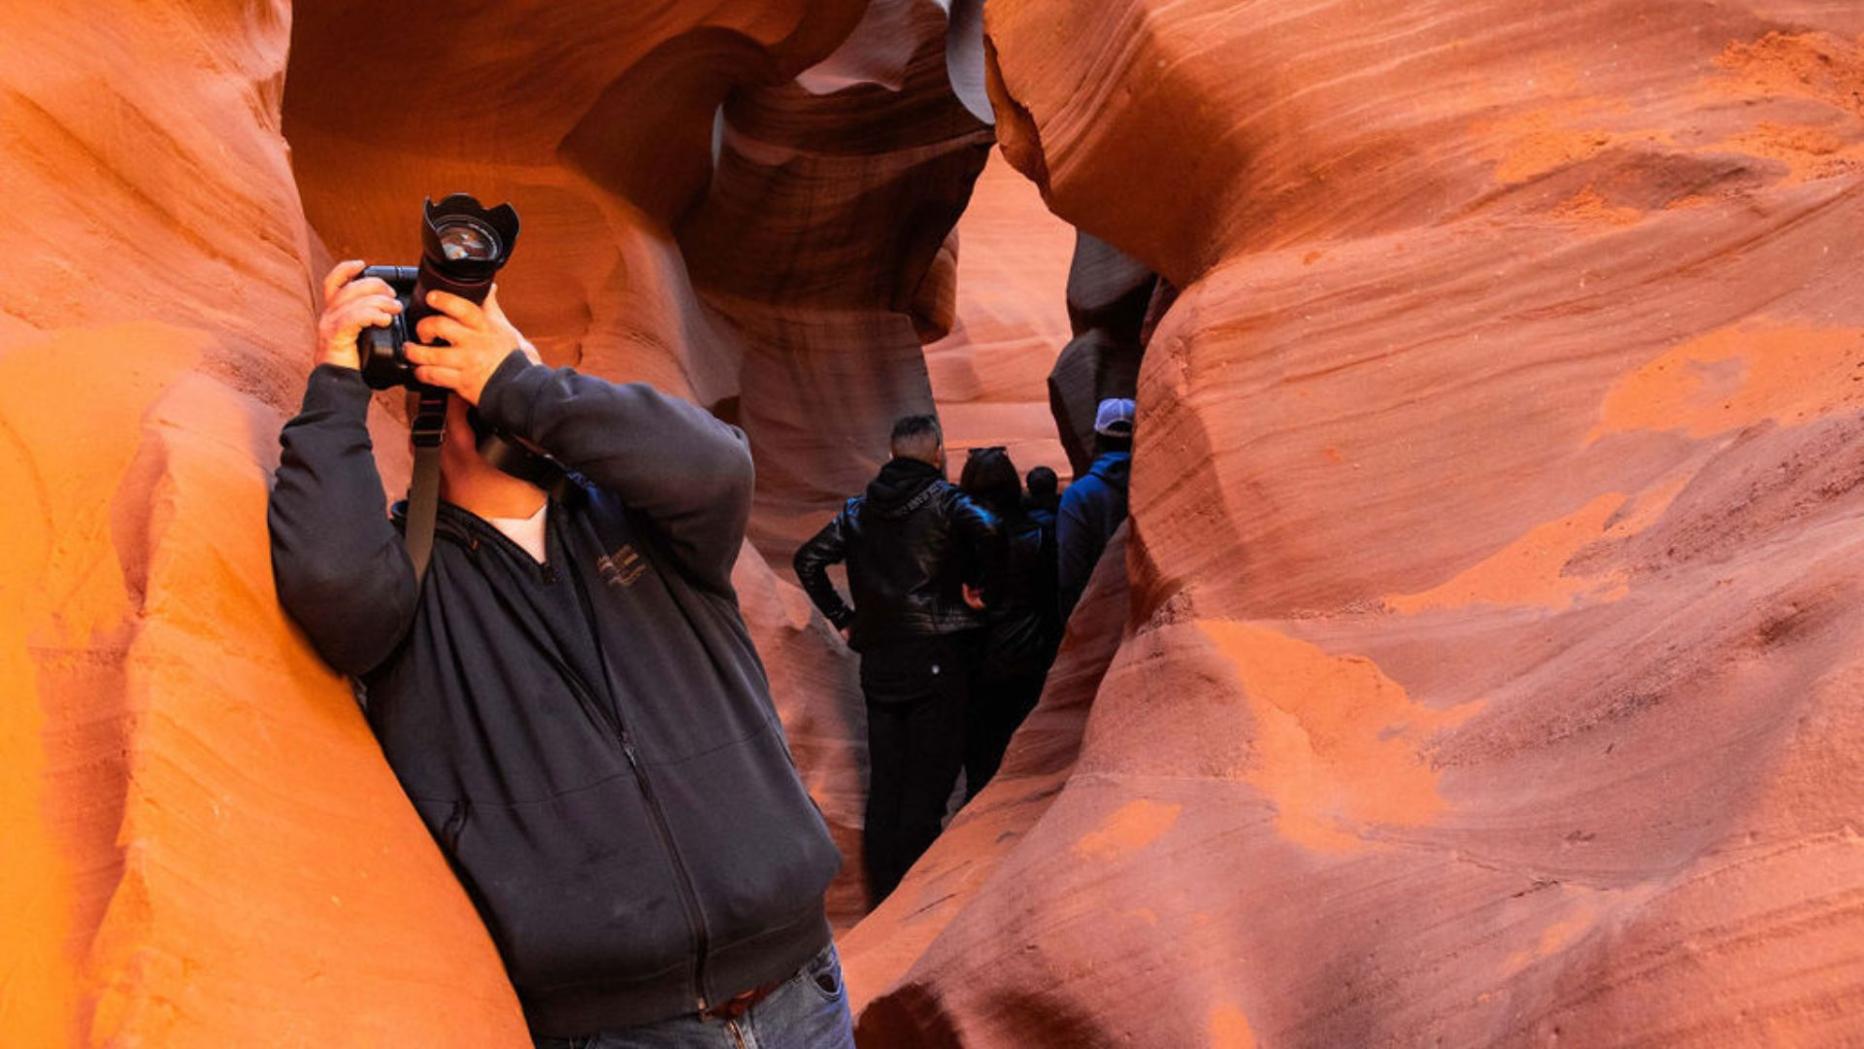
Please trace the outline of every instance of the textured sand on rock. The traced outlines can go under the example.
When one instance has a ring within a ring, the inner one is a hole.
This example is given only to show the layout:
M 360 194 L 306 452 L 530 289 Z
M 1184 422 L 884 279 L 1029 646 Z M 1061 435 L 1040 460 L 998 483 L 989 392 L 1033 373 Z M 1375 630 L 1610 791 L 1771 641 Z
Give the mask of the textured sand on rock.
M 1788 4 L 1410 5 L 1001 2 L 988 9 L 989 79 L 1005 152 L 1061 214 L 1183 289 L 1152 335 L 1140 373 L 1127 632 L 1086 714 L 1076 763 L 1048 774 L 1041 805 L 1014 804 L 1025 783 L 992 784 L 900 889 L 926 916 L 887 904 L 848 943 L 866 1044 L 943 1046 L 1499 1044 L 1672 1045 L 1847 1044 L 1864 1035 L 1864 859 L 1856 829 L 1864 735 L 1864 306 L 1855 251 L 1864 216 L 1857 95 L 1864 16 L 1848 6 Z M 955 883 L 952 874 L 988 857 L 992 879 Z
M 518 1044 L 523 1025 L 489 939 L 382 762 L 348 688 L 317 661 L 273 601 L 263 511 L 279 426 L 294 409 L 312 355 L 316 279 L 337 256 L 412 263 L 419 199 L 461 189 L 520 206 L 525 233 L 500 295 L 549 360 L 662 385 L 747 426 L 779 503 L 784 468 L 840 486 L 877 456 L 877 439 L 812 449 L 787 445 L 769 421 L 796 406 L 827 419 L 848 391 L 779 366 L 837 354 L 880 384 L 864 408 L 874 420 L 933 403 L 918 343 L 956 310 L 952 267 L 934 264 L 984 159 L 990 132 L 949 77 L 981 74 L 974 35 L 948 34 L 946 7 L 929 2 L 725 3 L 596 8 L 526 3 L 464 14 L 445 4 L 214 4 L 24 5 L 0 15 L 0 178 L 14 212 L 0 257 L 0 480 L 11 548 L 0 560 L 1 800 L 7 935 L 0 951 L 0 1027 L 8 1044 L 386 1044 L 412 1033 L 448 1045 Z M 777 561 L 747 544 L 734 578 L 804 776 L 846 853 L 857 856 L 864 756 L 852 661 Z M 806 144 L 831 162 L 793 185 L 788 213 L 756 193 L 798 172 L 782 163 L 764 183 L 714 175 L 714 136 L 723 119 L 729 147 L 781 145 L 787 113 L 815 120 Z M 795 297 L 791 343 L 737 321 L 729 295 L 780 302 L 802 275 L 860 290 L 841 301 Z M 389 395 L 370 421 L 389 497 L 406 486 L 405 428 Z M 764 498 L 757 535 L 782 535 L 834 503 L 812 487 L 780 523 Z M 867 909 L 854 864 L 831 892 L 831 912 L 845 926 Z M 745 280 L 720 288 L 718 259 L 756 253 Z M 730 236 L 707 243 L 702 215 L 740 215 Z M 909 27 L 909 41 L 869 30 L 844 47 L 871 10 L 877 25 Z M 786 235 L 815 216 L 826 241 L 803 245 Z M 892 350 L 861 362 L 868 334 L 885 330 Z

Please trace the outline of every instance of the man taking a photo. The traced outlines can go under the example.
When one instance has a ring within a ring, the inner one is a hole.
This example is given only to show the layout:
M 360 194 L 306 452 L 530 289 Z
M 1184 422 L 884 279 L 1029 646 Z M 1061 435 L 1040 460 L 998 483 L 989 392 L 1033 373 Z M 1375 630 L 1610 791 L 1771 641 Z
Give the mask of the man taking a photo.
M 420 381 L 451 391 L 434 549 L 425 577 L 418 579 L 395 524 L 386 516 L 365 420 L 371 394 L 358 372 L 357 334 L 400 311 L 390 288 L 347 261 L 326 277 L 320 353 L 298 416 L 286 425 L 269 516 L 278 595 L 328 664 L 363 683 L 368 719 L 394 772 L 491 930 L 539 1047 L 735 1045 L 752 1029 L 763 1047 L 852 1047 L 851 1024 L 822 901 L 840 858 L 794 767 L 729 578 L 748 520 L 754 468 L 743 434 L 694 406 L 639 384 L 621 385 L 544 365 L 490 295 L 483 306 L 437 291 L 417 332 L 425 344 L 406 347 Z M 571 473 L 561 496 L 499 471 L 475 447 L 469 406 L 489 425 L 550 454 Z

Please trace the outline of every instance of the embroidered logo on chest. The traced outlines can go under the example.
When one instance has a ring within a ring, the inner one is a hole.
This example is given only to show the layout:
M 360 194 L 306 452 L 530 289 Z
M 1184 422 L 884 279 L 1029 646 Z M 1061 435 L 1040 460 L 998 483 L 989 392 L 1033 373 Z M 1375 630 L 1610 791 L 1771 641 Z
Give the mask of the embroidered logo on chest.
M 611 586 L 629 587 L 635 584 L 647 570 L 646 562 L 631 544 L 624 544 L 611 553 L 602 555 L 597 560 L 598 572 L 605 583 Z

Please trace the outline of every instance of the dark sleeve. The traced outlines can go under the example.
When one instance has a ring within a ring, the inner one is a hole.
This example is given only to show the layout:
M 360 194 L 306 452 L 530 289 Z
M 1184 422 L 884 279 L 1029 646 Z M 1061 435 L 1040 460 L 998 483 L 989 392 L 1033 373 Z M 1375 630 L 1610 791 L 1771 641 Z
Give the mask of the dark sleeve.
M 825 527 L 798 549 L 793 559 L 793 567 L 803 587 L 817 608 L 839 629 L 847 628 L 856 614 L 844 601 L 827 575 L 827 566 L 845 561 L 844 512 L 836 515 Z
M 1000 521 L 994 514 L 953 486 L 950 510 L 953 529 L 963 551 L 967 569 L 965 582 L 985 592 L 986 604 L 990 602 L 996 582 L 1004 578 L 1007 558 L 1006 537 Z
M 413 619 L 419 588 L 404 543 L 385 513 L 383 492 L 366 423 L 370 392 L 355 370 L 322 364 L 312 372 L 299 415 L 286 424 L 280 436 L 282 452 L 269 502 L 268 521 L 276 592 L 284 609 L 301 626 L 320 655 L 337 671 L 357 677 L 375 668 L 396 648 Z
M 1044 615 L 1050 619 L 1054 619 L 1058 603 L 1058 560 L 1057 527 L 1055 519 L 1040 524 L 1039 571 L 1040 599 L 1043 603 Z
M 656 524 L 677 560 L 700 582 L 729 593 L 731 572 L 747 530 L 755 472 L 745 434 L 687 401 L 665 395 L 645 384 L 617 384 L 569 370 L 533 365 L 515 350 L 487 382 L 478 408 L 491 424 L 533 443 L 594 484 L 615 493 L 626 507 Z
M 1057 516 L 1057 602 L 1060 619 L 1065 623 L 1082 595 L 1094 569 L 1104 542 L 1097 534 L 1098 530 L 1083 512 L 1084 497 L 1071 499 L 1064 495 Z M 1075 494 L 1077 489 L 1071 488 L 1069 494 Z M 1085 497 L 1085 490 L 1078 494 Z

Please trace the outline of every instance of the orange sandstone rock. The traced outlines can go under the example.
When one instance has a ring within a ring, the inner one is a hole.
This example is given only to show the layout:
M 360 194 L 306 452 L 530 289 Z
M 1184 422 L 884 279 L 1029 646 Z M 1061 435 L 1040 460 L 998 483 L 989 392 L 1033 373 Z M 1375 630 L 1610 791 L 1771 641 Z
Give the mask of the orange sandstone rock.
M 1864 1036 L 1864 862 L 1855 822 L 1864 782 L 1864 315 L 1855 248 L 1864 217 L 1864 176 L 1842 161 L 1864 141 L 1855 95 L 1864 11 L 1792 3 L 1394 6 L 1001 2 L 989 7 L 990 82 L 1005 151 L 1059 213 L 1184 289 L 1150 339 L 1140 378 L 1130 547 L 1132 622 L 1093 703 L 1075 764 L 980 842 L 940 844 L 900 890 L 937 915 L 938 931 L 890 951 L 861 927 L 848 942 L 869 1041 L 882 1046 L 1846 1044 Z M 991 881 L 953 882 L 968 854 L 989 858 Z M 1013 778 L 979 796 L 980 817 L 1016 795 Z M 912 924 L 888 904 L 869 923 Z
M 8 1045 L 388 1044 L 414 1029 L 450 1044 L 514 1044 L 524 1028 L 489 939 L 388 772 L 345 684 L 319 664 L 286 622 L 272 595 L 263 509 L 278 427 L 294 402 L 312 346 L 311 247 L 278 128 L 288 15 L 282 3 L 34 5 L 10 7 L 0 39 L 0 176 L 13 212 L 0 256 L 0 515 L 9 543 L 0 560 L 0 819 L 6 859 L 0 866 L 0 1028 Z
M 962 465 L 965 448 L 1003 444 L 1021 471 L 1045 464 L 1066 478 L 1070 469 L 1045 392 L 1045 378 L 1070 336 L 1065 296 L 1074 231 L 1046 211 L 1034 186 L 995 156 L 977 181 L 975 192 L 956 230 L 956 317 L 949 336 L 925 345 L 925 363 L 955 470 Z
M 930 0 L 874 0 L 840 50 L 792 81 L 738 91 L 719 113 L 717 170 L 703 200 L 679 225 L 679 241 L 704 300 L 743 342 L 736 416 L 749 436 L 760 467 L 752 539 L 777 564 L 787 567 L 794 550 L 850 495 L 859 492 L 887 457 L 886 438 L 896 416 L 935 408 L 922 345 L 951 328 L 953 264 L 946 244 L 993 142 L 991 129 L 954 89 L 949 6 Z
M 739 406 L 748 341 L 695 291 L 675 228 L 707 197 L 715 114 L 732 92 L 785 84 L 833 53 L 798 89 L 831 100 L 820 133 L 860 171 L 872 141 L 832 144 L 838 121 L 885 130 L 896 38 L 874 31 L 840 52 L 868 4 L 738 3 L 602 10 L 525 3 L 466 15 L 447 5 L 227 3 L 25 7 L 0 14 L 0 179 L 13 212 L 0 255 L 0 513 L 12 545 L 0 559 L 0 710 L 1 896 L 8 900 L 0 958 L 0 1029 L 7 1044 L 378 1045 L 417 1036 L 453 1046 L 522 1043 L 523 1024 L 488 937 L 385 768 L 346 686 L 317 661 L 276 608 L 267 563 L 263 505 L 279 427 L 294 408 L 311 357 L 315 279 L 335 256 L 412 262 L 419 198 L 459 189 L 519 203 L 526 232 L 502 296 L 548 357 L 623 379 L 645 378 L 754 425 L 763 417 Z M 913 112 L 930 121 L 874 168 L 912 202 L 927 143 L 957 157 L 919 222 L 897 223 L 894 205 L 848 216 L 882 247 L 829 259 L 801 258 L 821 282 L 865 281 L 849 302 L 813 301 L 793 322 L 842 325 L 850 309 L 889 331 L 915 333 L 911 312 L 952 313 L 956 299 L 922 287 L 989 142 L 980 85 L 967 106 L 924 56 L 981 77 L 975 7 L 954 12 L 973 35 L 946 46 L 946 18 L 925 4 L 895 6 L 915 27 Z M 850 659 L 782 571 L 748 547 L 734 576 L 806 779 L 850 855 L 858 854 L 862 730 Z M 389 496 L 406 485 L 405 432 L 390 399 L 372 423 Z M 873 402 L 875 417 L 928 402 L 913 333 L 910 391 Z M 755 406 L 824 397 L 822 389 L 764 377 Z M 865 908 L 853 865 L 830 899 L 844 925 Z M 778 215 L 757 214 L 744 234 L 770 235 Z

